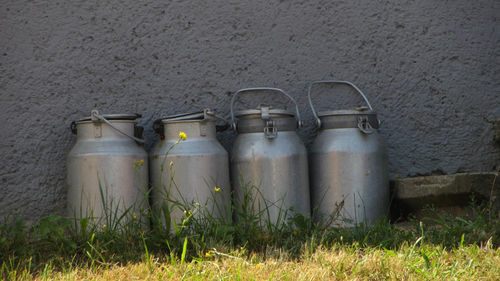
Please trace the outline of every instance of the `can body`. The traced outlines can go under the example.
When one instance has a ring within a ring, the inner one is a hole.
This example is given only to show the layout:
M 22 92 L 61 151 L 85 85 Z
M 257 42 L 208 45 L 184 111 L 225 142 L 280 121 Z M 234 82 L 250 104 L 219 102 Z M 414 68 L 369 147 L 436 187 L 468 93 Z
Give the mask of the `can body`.
M 383 140 L 379 133 L 380 122 L 368 99 L 358 87 L 349 81 L 335 80 L 319 80 L 308 83 L 308 98 L 319 132 L 311 147 L 310 159 L 311 201 L 315 215 L 315 220 L 321 222 L 325 227 L 334 226 L 351 227 L 362 223 L 366 225 L 372 224 L 387 214 L 389 205 L 389 188 L 386 147 Z M 328 84 L 338 86 L 347 87 L 364 100 L 366 106 L 360 106 L 350 109 L 330 110 L 317 113 L 311 97 L 312 87 L 316 84 Z
M 368 225 L 372 224 L 387 213 L 389 201 L 389 188 L 386 151 L 382 137 L 376 132 L 367 135 L 356 128 L 338 128 L 336 129 L 324 129 L 320 131 L 311 148 L 310 158 L 311 190 L 312 204 L 317 213 L 317 218 L 325 222 L 329 221 L 341 226 L 352 226 L 362 222 Z
M 277 114 L 270 114 L 275 127 L 271 129 L 265 126 L 268 121 L 260 119 L 260 114 L 244 114 L 239 116 L 238 129 L 239 133 L 233 145 L 231 160 L 232 179 L 234 192 L 236 219 L 241 215 L 257 215 L 264 220 L 276 225 L 283 222 L 295 212 L 309 217 L 310 211 L 307 152 L 304 145 L 296 133 L 296 123 L 293 117 L 281 116 Z M 274 134 L 271 138 L 270 132 Z
M 77 132 L 77 140 L 70 152 L 67 159 L 67 181 L 68 185 L 67 204 L 67 216 L 78 218 L 94 218 L 94 222 L 102 226 L 115 227 L 131 219 L 143 220 L 141 214 L 147 209 L 148 203 L 147 197 L 148 169 L 147 152 L 133 140 L 106 124 L 98 121 L 82 121 L 76 122 Z M 130 135 L 134 135 L 135 121 L 131 120 L 112 120 L 113 125 L 120 130 Z
M 167 228 L 174 229 L 174 224 L 181 225 L 183 221 L 191 216 L 198 218 L 231 219 L 231 207 L 229 175 L 229 162 L 228 153 L 216 139 L 215 121 L 205 119 L 203 120 L 192 120 L 174 121 L 162 120 L 164 138 L 157 142 L 150 153 L 152 188 L 152 205 L 157 219 L 161 219 L 156 223 L 163 223 Z M 186 136 L 185 140 L 180 139 L 179 132 L 183 132 Z

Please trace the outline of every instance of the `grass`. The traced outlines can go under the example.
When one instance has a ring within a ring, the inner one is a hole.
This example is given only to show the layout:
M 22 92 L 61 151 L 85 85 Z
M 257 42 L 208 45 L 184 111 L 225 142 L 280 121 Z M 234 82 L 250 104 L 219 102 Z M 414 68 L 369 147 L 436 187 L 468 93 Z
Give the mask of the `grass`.
M 278 222 L 270 222 L 269 207 L 278 205 L 251 197 L 253 187 L 246 188 L 240 207 L 226 210 L 237 218 L 234 222 L 227 218 L 216 216 L 196 202 L 168 202 L 156 210 L 140 212 L 140 217 L 128 209 L 120 215 L 110 207 L 104 226 L 100 218 L 69 219 L 54 215 L 42 218 L 35 225 L 27 226 L 21 219 L 11 219 L 0 226 L 0 279 L 5 280 L 122 280 L 137 279 L 210 280 L 389 280 L 445 280 L 454 279 L 477 280 L 500 280 L 500 218 L 491 209 L 491 205 L 478 205 L 472 202 L 473 217 L 458 217 L 436 211 L 432 218 L 410 219 L 410 227 L 400 228 L 384 219 L 369 227 L 362 224 L 351 228 L 331 228 L 326 224 L 318 223 L 291 210 L 280 210 Z M 183 211 L 184 217 L 177 223 L 172 212 L 173 206 Z M 224 209 L 213 197 L 213 202 L 219 211 Z M 145 227 L 144 216 L 150 220 L 151 227 Z M 331 219 L 340 219 L 337 214 L 332 214 Z M 256 208 L 263 201 L 264 209 Z
M 196 280 L 326 280 L 334 279 L 346 280 L 420 280 L 424 279 L 443 280 L 463 278 L 467 280 L 495 280 L 500 276 L 499 257 L 499 251 L 488 248 L 481 248 L 477 246 L 468 246 L 460 249 L 446 250 L 437 246 L 428 246 L 422 247 L 417 251 L 410 245 L 404 245 L 396 252 L 388 250 L 373 248 L 365 248 L 361 249 L 355 244 L 350 246 L 342 245 L 337 245 L 328 249 L 318 248 L 313 255 L 305 255 L 299 260 L 289 260 L 277 258 L 270 258 L 264 261 L 257 255 L 243 258 L 219 256 L 201 261 L 194 261 L 184 264 L 163 263 L 152 258 L 152 268 L 144 262 L 123 266 L 117 265 L 105 270 L 83 270 L 79 269 L 66 272 L 58 272 L 51 275 L 51 279 L 58 280 L 81 280 L 85 279 L 100 280 L 125 280 L 134 279 L 181 280 L 185 279 Z
M 232 224 L 187 216 L 181 227 L 172 233 L 163 227 L 144 230 L 142 223 L 133 219 L 127 220 L 118 228 L 101 228 L 93 225 L 85 218 L 76 228 L 73 221 L 57 216 L 45 217 L 32 227 L 26 227 L 22 220 L 13 220 L 0 226 L 0 277 L 4 280 L 11 280 L 156 279 L 176 279 L 279 280 L 370 279 L 374 280 L 397 279 L 440 279 L 495 280 L 500 276 L 500 223 L 497 217 L 491 218 L 487 207 L 471 205 L 476 211 L 475 217 L 465 218 L 437 212 L 435 217 L 412 221 L 411 228 L 401 229 L 383 219 L 372 227 L 360 226 L 352 228 L 325 228 L 300 215 L 291 216 L 281 228 L 270 228 L 253 216 L 249 219 L 241 219 Z

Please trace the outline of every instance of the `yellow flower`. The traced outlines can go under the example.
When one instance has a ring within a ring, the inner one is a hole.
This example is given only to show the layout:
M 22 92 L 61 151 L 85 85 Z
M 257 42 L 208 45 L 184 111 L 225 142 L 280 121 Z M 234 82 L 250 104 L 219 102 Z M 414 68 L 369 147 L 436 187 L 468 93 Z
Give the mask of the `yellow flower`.
M 221 189 L 216 186 L 214 188 L 214 189 L 215 192 L 219 192 L 220 190 Z
M 185 132 L 181 131 L 179 133 L 179 138 L 182 140 L 186 140 L 187 138 L 187 136 Z
M 134 168 L 137 168 L 143 166 L 144 162 L 144 160 L 142 159 L 140 160 L 134 160 Z
M 210 252 L 206 252 L 205 255 L 205 257 L 209 258 L 213 256 L 212 255 Z

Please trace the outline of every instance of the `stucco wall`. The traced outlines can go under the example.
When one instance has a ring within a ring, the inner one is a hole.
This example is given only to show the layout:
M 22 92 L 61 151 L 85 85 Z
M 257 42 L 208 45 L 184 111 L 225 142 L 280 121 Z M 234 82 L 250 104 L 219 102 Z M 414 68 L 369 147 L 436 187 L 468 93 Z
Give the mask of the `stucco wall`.
M 403 176 L 430 173 L 437 170 L 447 173 L 462 171 L 492 171 L 500 161 L 498 149 L 492 144 L 493 133 L 489 121 L 500 116 L 500 2 L 494 0 L 484 1 L 313 1 L 307 0 L 285 1 L 140 1 L 136 0 L 114 1 L 31 1 L 10 0 L 2 2 L 0 9 L 0 154 L 0 217 L 11 214 L 31 218 L 61 211 L 65 204 L 65 158 L 75 140 L 68 128 L 72 120 L 86 116 L 94 106 L 107 113 L 142 113 L 148 149 L 155 140 L 151 127 L 152 121 L 162 115 L 212 107 L 228 118 L 230 94 L 240 88 L 252 86 L 272 86 L 284 89 L 297 99 L 306 123 L 301 135 L 307 144 L 314 136 L 312 115 L 307 104 L 305 82 L 314 79 L 338 78 L 352 81 L 362 88 L 384 121 L 381 131 L 388 143 L 391 175 Z M 315 102 L 338 107 L 359 102 L 347 94 L 328 97 L 319 90 Z M 226 148 L 230 148 L 234 133 L 227 132 L 219 136 Z

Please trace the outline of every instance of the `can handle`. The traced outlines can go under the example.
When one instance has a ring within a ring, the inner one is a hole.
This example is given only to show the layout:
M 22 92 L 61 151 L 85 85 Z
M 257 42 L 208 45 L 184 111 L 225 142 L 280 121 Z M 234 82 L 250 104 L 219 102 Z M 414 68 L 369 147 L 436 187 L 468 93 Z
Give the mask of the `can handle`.
M 313 115 L 316 120 L 316 124 L 319 129 L 321 126 L 321 122 L 317 114 L 312 102 L 311 96 L 311 92 L 313 84 L 329 83 L 334 84 L 342 84 L 350 86 L 355 89 L 358 93 L 364 100 L 368 106 L 369 110 L 373 110 L 373 109 L 370 103 L 366 97 L 363 93 L 357 86 L 352 83 L 348 81 L 334 80 L 315 80 L 317 81 L 312 81 L 308 83 L 308 99 Z
M 233 107 L 238 95 L 239 94 L 243 92 L 258 91 L 270 91 L 280 93 L 288 98 L 295 104 L 296 112 L 296 117 L 298 129 L 302 127 L 302 122 L 300 118 L 300 115 L 298 105 L 294 98 L 292 97 L 281 89 L 277 88 L 263 87 L 257 87 L 255 88 L 247 88 L 241 89 L 235 92 L 232 97 L 231 102 L 230 108 L 231 114 L 231 124 L 232 128 L 236 131 L 236 124 Z
M 215 111 L 209 110 L 210 109 L 205 109 L 204 111 L 204 115 L 208 116 L 212 116 L 214 118 L 219 120 L 223 122 L 223 125 L 216 125 L 216 131 L 218 132 L 225 131 L 229 126 L 229 122 L 224 118 L 216 114 Z
M 111 123 L 105 117 L 100 114 L 99 114 L 98 110 L 95 109 L 91 111 L 91 118 L 93 119 L 95 118 L 100 120 L 104 122 L 117 131 L 122 134 L 130 138 L 139 143 L 144 144 L 146 140 L 132 136 L 122 131 Z

